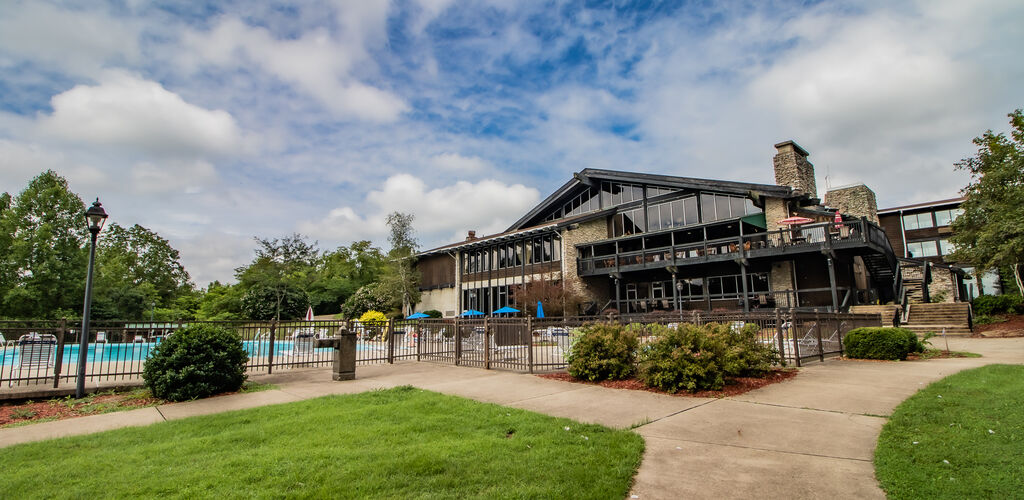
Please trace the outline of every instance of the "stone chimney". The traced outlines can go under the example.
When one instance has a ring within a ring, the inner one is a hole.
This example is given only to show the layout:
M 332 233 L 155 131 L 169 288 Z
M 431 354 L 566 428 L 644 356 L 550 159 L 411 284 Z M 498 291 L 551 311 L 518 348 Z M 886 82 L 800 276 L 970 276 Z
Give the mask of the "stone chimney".
M 815 178 L 813 165 L 807 159 L 809 153 L 791 140 L 790 140 L 776 144 L 777 152 L 773 159 L 776 185 L 789 186 L 800 192 L 813 198 L 817 197 Z
M 859 217 L 864 217 L 878 225 L 877 205 L 875 193 L 863 183 L 830 189 L 825 195 L 823 202 L 826 206 L 838 209 L 841 214 Z
M 475 230 L 469 230 L 466 239 L 466 241 L 472 241 L 477 239 Z

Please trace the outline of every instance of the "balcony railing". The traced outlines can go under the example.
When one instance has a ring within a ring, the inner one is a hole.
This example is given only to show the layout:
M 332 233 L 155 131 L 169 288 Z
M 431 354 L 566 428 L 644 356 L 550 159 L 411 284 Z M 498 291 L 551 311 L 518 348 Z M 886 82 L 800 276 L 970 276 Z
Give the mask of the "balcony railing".
M 578 272 L 582 275 L 592 275 L 625 270 L 665 267 L 672 265 L 687 265 L 713 261 L 720 261 L 789 253 L 800 253 L 830 248 L 846 248 L 872 244 L 879 247 L 888 246 L 884 232 L 876 225 L 862 219 L 840 223 L 831 222 L 805 225 L 792 228 L 697 242 L 682 243 L 667 246 L 577 258 Z

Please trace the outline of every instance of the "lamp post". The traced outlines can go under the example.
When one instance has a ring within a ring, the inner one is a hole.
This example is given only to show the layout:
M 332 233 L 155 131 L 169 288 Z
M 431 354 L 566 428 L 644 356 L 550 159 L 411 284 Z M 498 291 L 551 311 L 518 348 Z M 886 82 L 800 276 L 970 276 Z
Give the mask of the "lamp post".
M 97 199 L 85 213 L 86 219 L 91 238 L 89 261 L 87 271 L 83 316 L 80 340 L 79 344 L 78 373 L 76 389 L 76 399 L 84 396 L 90 313 L 91 306 L 92 278 L 97 238 L 108 216 Z

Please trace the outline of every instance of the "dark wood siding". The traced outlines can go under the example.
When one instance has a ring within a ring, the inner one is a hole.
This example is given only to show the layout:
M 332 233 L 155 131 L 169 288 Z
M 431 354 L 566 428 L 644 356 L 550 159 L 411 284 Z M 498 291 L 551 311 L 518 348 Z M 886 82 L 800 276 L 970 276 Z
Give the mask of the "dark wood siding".
M 901 224 L 901 217 L 899 213 L 879 215 L 880 226 L 885 232 L 895 255 L 902 258 L 905 254 L 905 249 L 903 244 Z
M 449 255 L 445 254 L 440 254 L 422 258 L 417 263 L 417 268 L 421 274 L 421 281 L 420 290 L 427 290 L 441 288 L 453 287 L 455 283 L 455 259 Z

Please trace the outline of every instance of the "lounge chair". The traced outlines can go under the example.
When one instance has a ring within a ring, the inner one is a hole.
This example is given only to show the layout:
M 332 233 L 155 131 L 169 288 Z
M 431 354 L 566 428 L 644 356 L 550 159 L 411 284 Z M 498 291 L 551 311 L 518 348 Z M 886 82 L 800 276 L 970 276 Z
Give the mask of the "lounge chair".
M 2 333 L 0 333 L 0 346 L 7 347 L 12 347 L 16 345 L 16 341 L 14 340 L 6 340 Z
M 106 339 L 107 332 L 103 331 L 98 331 L 96 334 L 96 343 L 106 343 L 107 341 L 107 337 Z
M 12 375 L 9 386 L 13 386 L 14 380 L 22 378 L 23 370 L 29 370 L 29 376 L 33 376 L 31 371 L 35 370 L 36 376 L 40 375 L 40 370 L 48 369 L 54 365 L 57 341 L 56 336 L 48 334 L 41 335 L 36 333 L 32 333 L 21 336 L 17 342 L 19 359 L 15 368 L 17 375 L 12 371 Z
M 308 332 L 298 332 L 292 335 L 293 346 L 291 350 L 282 352 L 282 354 L 290 356 L 304 356 L 314 354 L 315 338 L 314 333 Z

